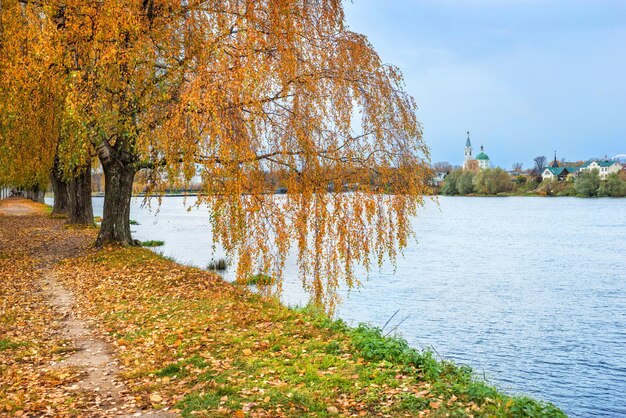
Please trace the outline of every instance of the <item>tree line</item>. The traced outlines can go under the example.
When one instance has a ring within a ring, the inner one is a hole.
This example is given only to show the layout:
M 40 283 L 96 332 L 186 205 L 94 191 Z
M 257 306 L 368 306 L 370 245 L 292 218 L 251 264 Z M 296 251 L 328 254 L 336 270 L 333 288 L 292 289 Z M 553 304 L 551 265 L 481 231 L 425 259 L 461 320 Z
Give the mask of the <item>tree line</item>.
M 508 172 L 500 168 L 490 168 L 475 172 L 467 170 L 456 170 L 449 173 L 445 178 L 444 183 L 441 189 L 441 193 L 447 195 L 457 195 L 480 194 L 497 195 L 495 194 L 510 192 L 514 189 L 514 185 Z
M 602 180 L 597 170 L 578 172 L 574 178 L 564 181 L 543 180 L 532 172 L 524 174 L 520 172 L 513 176 L 501 168 L 481 170 L 477 172 L 458 169 L 452 171 L 446 176 L 439 192 L 445 195 L 469 195 L 474 194 L 487 195 L 510 194 L 526 194 L 560 196 L 595 197 L 626 197 L 626 175 L 615 173 L 609 174 L 606 179 Z

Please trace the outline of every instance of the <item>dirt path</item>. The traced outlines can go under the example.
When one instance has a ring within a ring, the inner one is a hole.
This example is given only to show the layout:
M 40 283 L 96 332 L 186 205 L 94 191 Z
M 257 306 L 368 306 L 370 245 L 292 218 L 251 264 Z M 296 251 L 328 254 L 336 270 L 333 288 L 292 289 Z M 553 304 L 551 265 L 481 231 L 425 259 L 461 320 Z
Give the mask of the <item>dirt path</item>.
M 30 216 L 40 214 L 42 213 L 42 205 L 32 202 L 32 201 L 20 198 L 7 198 L 9 199 L 0 200 L 0 216 Z
M 47 301 L 57 313 L 53 334 L 63 340 L 70 341 L 73 348 L 73 353 L 57 362 L 53 362 L 43 366 L 41 372 L 45 374 L 51 370 L 61 370 L 69 367 L 81 370 L 80 379 L 62 389 L 66 392 L 83 395 L 90 399 L 88 410 L 78 411 L 77 416 L 102 417 L 114 416 L 131 417 L 149 416 L 154 417 L 172 417 L 176 415 L 165 411 L 148 411 L 139 409 L 124 383 L 118 376 L 121 369 L 113 354 L 114 350 L 104 338 L 96 333 L 89 318 L 81 318 L 76 311 L 74 297 L 61 283 L 55 275 L 52 268 L 60 260 L 77 255 L 86 249 L 89 245 L 84 236 L 76 235 L 75 239 L 63 240 L 55 239 L 54 232 L 62 230 L 62 220 L 47 220 L 50 228 L 33 227 L 34 221 L 25 236 L 15 240 L 21 241 L 28 240 L 30 248 L 25 249 L 39 260 L 34 273 L 40 278 L 37 285 Z M 11 222 L 29 224 L 28 218 L 42 222 L 43 206 L 21 199 L 7 199 L 0 202 L 0 216 Z

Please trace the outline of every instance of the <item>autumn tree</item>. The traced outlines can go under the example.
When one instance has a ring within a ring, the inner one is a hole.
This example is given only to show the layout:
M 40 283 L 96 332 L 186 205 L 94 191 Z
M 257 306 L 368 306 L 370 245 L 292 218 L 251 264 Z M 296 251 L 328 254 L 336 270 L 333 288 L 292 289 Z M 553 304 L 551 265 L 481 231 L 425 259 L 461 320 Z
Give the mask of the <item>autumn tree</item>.
M 54 194 L 54 212 L 67 213 L 70 224 L 93 224 L 90 177 L 90 150 L 85 148 L 72 149 L 73 137 L 76 133 L 67 122 L 64 104 L 67 94 L 68 65 L 71 61 L 72 51 L 70 45 L 58 43 L 60 39 L 48 34 L 64 30 L 63 5 L 17 0 L 5 0 L 0 9 L 1 28 L 0 59 L 0 87 L 3 91 L 2 98 L 6 100 L 0 112 L 0 141 L 5 150 L 2 155 L 6 178 L 11 184 L 36 190 L 41 202 L 47 185 L 51 181 Z
M 53 129 L 54 121 L 47 117 L 54 101 L 54 95 L 50 90 L 40 91 L 37 77 L 42 75 L 29 72 L 33 56 L 30 52 L 31 45 L 37 35 L 35 27 L 28 24 L 28 12 L 19 7 L 19 3 L 11 3 L 5 0 L 0 6 L 0 182 L 27 191 L 27 195 L 35 200 L 42 200 L 48 181 L 48 164 L 54 152 L 48 145 L 49 131 Z M 31 94 L 32 90 L 38 93 Z
M 162 194 L 165 184 L 186 184 L 199 175 L 203 184 L 199 201 L 209 205 L 214 238 L 237 260 L 238 278 L 260 271 L 280 278 L 288 251 L 294 246 L 304 284 L 318 303 L 332 306 L 339 283 L 356 284 L 355 266 L 368 267 L 388 256 L 393 260 L 412 234 L 411 221 L 422 201 L 428 175 L 427 152 L 416 117 L 414 100 L 404 92 L 402 75 L 397 68 L 383 64 L 365 37 L 346 29 L 341 1 L 333 0 L 216 1 L 116 0 L 93 2 L 68 0 L 47 2 L 48 20 L 54 20 L 56 11 L 63 9 L 63 31 L 49 24 L 47 36 L 72 62 L 66 77 L 67 94 L 63 102 L 63 121 L 74 128 L 63 144 L 67 153 L 94 147 L 105 174 L 105 202 L 98 246 L 111 242 L 134 245 L 128 221 L 133 180 L 138 170 L 146 170 L 144 178 L 148 194 Z M 286 187 L 287 194 L 279 197 L 265 194 L 267 176 Z

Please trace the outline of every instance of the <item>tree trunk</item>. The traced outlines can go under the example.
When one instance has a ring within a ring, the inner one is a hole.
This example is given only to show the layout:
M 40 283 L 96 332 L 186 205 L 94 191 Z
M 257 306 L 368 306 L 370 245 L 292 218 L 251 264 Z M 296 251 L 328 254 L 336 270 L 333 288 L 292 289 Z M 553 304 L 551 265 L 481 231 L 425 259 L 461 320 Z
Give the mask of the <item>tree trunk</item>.
M 93 224 L 93 212 L 91 190 L 91 168 L 89 163 L 84 168 L 77 170 L 74 178 L 68 184 L 67 190 L 69 198 L 68 213 L 68 222 L 71 224 L 86 225 Z
M 111 158 L 102 161 L 105 180 L 105 193 L 103 214 L 103 218 L 99 235 L 96 242 L 96 246 L 100 247 L 108 243 L 115 243 L 123 245 L 139 245 L 138 241 L 133 240 L 130 231 L 130 203 L 132 195 L 132 189 L 135 173 L 135 169 L 132 163 L 123 163 L 121 159 Z
M 44 203 L 45 191 L 41 191 L 38 186 L 35 186 L 35 187 L 26 191 L 25 196 L 26 197 L 31 200 L 35 202 L 42 203 Z
M 51 183 L 54 196 L 53 214 L 69 214 L 69 202 L 68 185 L 62 178 L 58 165 L 58 160 L 55 158 L 53 169 L 51 173 Z

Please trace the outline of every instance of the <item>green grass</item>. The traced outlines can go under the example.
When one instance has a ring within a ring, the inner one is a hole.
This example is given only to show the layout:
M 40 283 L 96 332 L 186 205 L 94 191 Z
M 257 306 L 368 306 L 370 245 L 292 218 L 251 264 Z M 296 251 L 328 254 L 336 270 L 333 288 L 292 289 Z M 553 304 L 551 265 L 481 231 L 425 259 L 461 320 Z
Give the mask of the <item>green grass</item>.
M 245 282 L 246 285 L 265 286 L 269 286 L 275 284 L 275 279 L 268 275 L 267 275 L 260 273 L 249 277 Z
M 148 240 L 150 241 L 145 241 L 141 242 L 141 245 L 144 247 L 155 247 L 162 246 L 164 245 L 164 241 L 158 240 Z
M 22 343 L 16 343 L 11 341 L 7 339 L 0 339 L 0 351 L 2 351 L 17 348 L 23 345 Z

